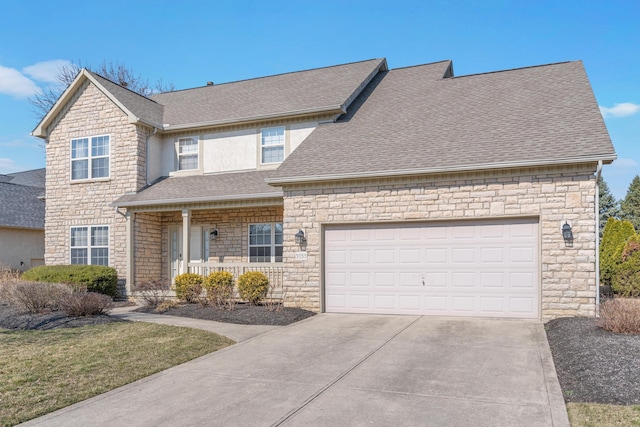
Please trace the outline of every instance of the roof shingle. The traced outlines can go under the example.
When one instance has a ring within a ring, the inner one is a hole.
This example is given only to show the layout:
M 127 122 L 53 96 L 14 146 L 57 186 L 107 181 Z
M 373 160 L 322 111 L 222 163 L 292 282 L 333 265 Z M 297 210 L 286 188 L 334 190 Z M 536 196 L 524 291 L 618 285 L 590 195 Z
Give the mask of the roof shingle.
M 275 198 L 283 196 L 282 190 L 266 184 L 265 179 L 275 171 L 249 171 L 222 174 L 189 176 L 185 177 L 170 177 L 158 182 L 135 194 L 125 195 L 116 200 L 113 205 L 122 207 L 185 203 L 245 199 Z
M 385 175 L 424 171 L 478 169 L 501 165 L 507 166 L 525 162 L 551 163 L 576 158 L 600 158 L 613 160 L 615 153 L 582 64 L 580 61 L 443 79 L 445 62 L 381 72 L 354 103 L 350 112 L 333 124 L 322 124 L 294 151 L 268 180 L 273 183 L 349 177 Z

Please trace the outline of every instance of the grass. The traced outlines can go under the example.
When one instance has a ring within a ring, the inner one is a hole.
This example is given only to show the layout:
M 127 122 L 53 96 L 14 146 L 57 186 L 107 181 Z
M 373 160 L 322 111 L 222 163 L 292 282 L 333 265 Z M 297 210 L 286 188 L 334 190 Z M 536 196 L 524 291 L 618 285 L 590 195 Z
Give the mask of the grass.
M 13 425 L 45 414 L 134 381 L 171 367 L 233 344 L 231 340 L 209 332 L 185 328 L 137 322 L 121 322 L 102 325 L 44 331 L 13 331 L 0 329 L 0 426 Z
M 572 427 L 609 427 L 632 426 L 640 426 L 640 406 L 629 406 L 587 403 L 568 403 L 567 407 L 570 423 Z

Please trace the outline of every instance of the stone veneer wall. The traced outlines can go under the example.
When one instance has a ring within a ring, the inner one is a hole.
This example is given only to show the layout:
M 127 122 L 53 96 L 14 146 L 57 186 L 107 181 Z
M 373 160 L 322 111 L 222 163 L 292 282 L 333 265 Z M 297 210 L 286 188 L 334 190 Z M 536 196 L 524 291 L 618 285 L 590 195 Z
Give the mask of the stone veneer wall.
M 47 265 L 66 264 L 70 263 L 70 226 L 105 225 L 110 226 L 109 239 L 109 264 L 116 268 L 121 279 L 126 277 L 126 222 L 124 217 L 115 211 L 111 203 L 126 192 L 133 192 L 145 185 L 145 139 L 149 129 L 130 124 L 126 115 L 95 86 L 86 82 L 51 125 L 49 138 L 46 147 L 46 197 L 45 232 L 45 261 Z M 71 182 L 70 175 L 71 153 L 71 139 L 110 134 L 110 178 Z
M 596 283 L 595 260 L 595 164 L 572 166 L 401 178 L 284 186 L 285 238 L 284 259 L 286 267 L 285 282 L 288 298 L 285 304 L 319 311 L 321 307 L 321 226 L 325 224 L 433 220 L 474 219 L 527 216 L 539 217 L 541 238 L 541 307 L 543 320 L 565 316 L 593 316 L 595 311 Z M 301 228 L 305 229 L 308 241 L 307 247 L 308 259 L 304 261 L 294 260 L 294 254 L 301 249 L 293 243 L 293 236 Z M 575 238 L 573 247 L 566 248 L 560 232 L 562 222 L 571 221 Z
M 192 211 L 191 226 L 205 226 L 219 229 L 219 234 L 218 240 L 210 241 L 210 252 L 209 261 L 216 262 L 248 262 L 248 226 L 253 223 L 282 222 L 283 214 L 283 207 L 258 207 L 250 208 L 199 210 Z M 136 213 L 135 254 L 135 263 L 136 269 L 135 282 L 159 278 L 167 279 L 169 256 L 168 250 L 169 226 L 182 226 L 181 210 L 156 213 Z

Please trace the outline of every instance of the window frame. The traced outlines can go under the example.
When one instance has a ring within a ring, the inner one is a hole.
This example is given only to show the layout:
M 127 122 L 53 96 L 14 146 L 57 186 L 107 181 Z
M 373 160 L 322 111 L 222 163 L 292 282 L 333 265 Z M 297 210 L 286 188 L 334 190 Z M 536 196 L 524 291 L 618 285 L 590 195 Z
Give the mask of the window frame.
M 265 127 L 260 129 L 259 147 L 260 165 L 272 165 L 281 163 L 285 160 L 286 156 L 286 148 L 287 130 L 286 126 L 274 126 L 270 127 Z M 275 145 L 264 145 L 264 131 L 272 129 L 282 129 L 282 143 Z M 273 148 L 275 147 L 282 147 L 282 159 L 278 161 L 264 162 L 264 148 Z
M 277 257 L 276 252 L 276 248 L 281 247 L 283 253 L 284 245 L 284 231 L 283 222 L 261 222 L 257 223 L 251 223 L 248 225 L 247 244 L 247 261 L 250 263 L 283 263 L 284 253 L 280 257 L 280 261 L 276 260 Z M 271 229 L 270 238 L 270 244 L 251 244 L 251 239 L 252 235 L 251 230 L 251 226 L 257 226 L 260 225 L 270 225 Z M 251 261 L 251 248 L 260 247 L 270 247 L 270 261 Z M 282 243 L 278 244 L 276 242 L 276 225 L 280 225 L 282 232 Z
M 111 178 L 111 155 L 112 141 L 111 134 L 96 134 L 98 135 L 93 135 L 71 138 L 69 144 L 70 151 L 69 176 L 71 182 L 77 182 L 101 180 L 107 180 Z M 104 137 L 108 139 L 108 151 L 106 155 L 94 156 L 92 154 L 93 139 L 102 138 Z M 94 159 L 103 159 L 107 158 L 108 176 L 94 177 L 93 174 L 93 169 L 92 164 Z M 73 145 L 74 141 L 84 140 L 82 139 L 88 139 L 87 156 L 76 158 L 73 157 Z M 80 161 L 85 160 L 87 161 L 87 178 L 73 178 L 73 166 L 74 162 Z
M 110 226 L 105 224 L 99 224 L 97 225 L 77 225 L 69 227 L 69 263 L 73 265 L 101 265 L 108 266 L 111 259 L 110 248 L 111 237 L 110 234 Z M 107 245 L 93 245 L 91 240 L 92 236 L 92 230 L 96 228 L 106 228 Z M 86 229 L 86 245 L 76 245 L 74 246 L 72 241 L 74 229 Z M 107 249 L 107 264 L 97 263 L 93 263 L 92 249 Z M 73 262 L 73 249 L 86 249 L 86 263 L 82 264 Z
M 194 171 L 198 171 L 200 168 L 200 142 L 198 136 L 185 136 L 183 137 L 177 137 L 175 142 L 176 158 L 176 171 L 183 172 Z M 180 152 L 180 143 L 187 140 L 191 140 L 195 142 L 196 149 L 196 153 L 186 153 L 184 154 Z M 181 157 L 193 156 L 196 155 L 196 167 L 188 169 L 181 169 L 180 164 Z

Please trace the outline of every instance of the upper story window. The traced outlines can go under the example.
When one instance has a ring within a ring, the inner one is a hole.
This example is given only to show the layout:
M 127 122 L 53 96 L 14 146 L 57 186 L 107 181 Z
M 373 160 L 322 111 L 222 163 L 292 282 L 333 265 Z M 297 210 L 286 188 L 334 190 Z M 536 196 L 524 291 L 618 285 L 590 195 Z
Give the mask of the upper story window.
M 282 262 L 283 252 L 283 223 L 262 223 L 260 224 L 251 224 L 249 227 L 249 262 Z
M 71 139 L 71 180 L 77 180 L 103 178 L 109 178 L 110 137 L 107 135 L 75 139 Z
M 178 170 L 193 170 L 199 168 L 199 144 L 197 139 L 189 137 L 187 138 L 180 138 L 178 141 Z
M 261 164 L 278 163 L 284 161 L 285 141 L 285 127 L 274 127 L 272 128 L 263 128 L 261 138 Z

